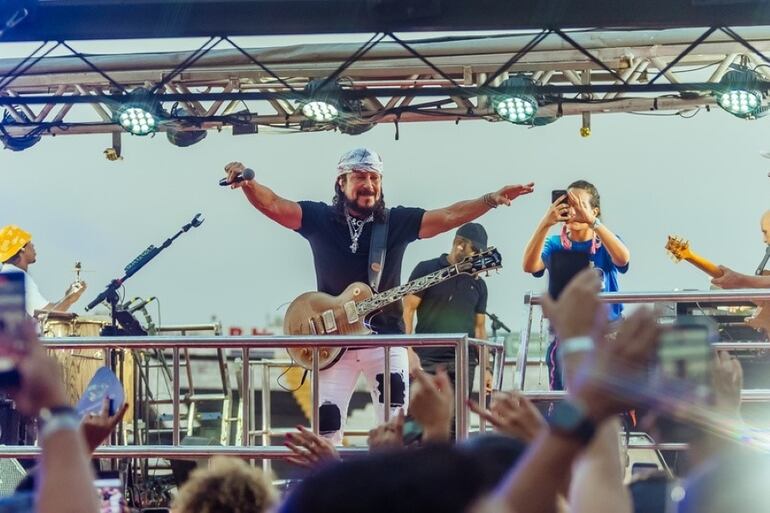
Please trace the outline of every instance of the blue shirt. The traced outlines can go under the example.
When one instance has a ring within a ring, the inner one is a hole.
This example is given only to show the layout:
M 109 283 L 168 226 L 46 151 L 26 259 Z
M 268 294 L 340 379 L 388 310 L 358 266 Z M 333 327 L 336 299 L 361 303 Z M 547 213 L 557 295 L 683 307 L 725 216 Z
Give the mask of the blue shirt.
M 628 269 L 629 265 L 618 267 L 613 263 L 610 255 L 602 243 L 599 247 L 594 255 L 590 255 L 592 240 L 581 242 L 572 241 L 572 246 L 571 251 L 577 251 L 589 254 L 589 258 L 595 268 L 600 269 L 603 275 L 603 292 L 616 292 L 619 290 L 618 281 L 618 273 L 626 273 Z M 550 256 L 552 252 L 567 250 L 562 245 L 560 235 L 553 235 L 546 238 L 541 257 L 545 265 L 546 269 L 550 269 Z M 623 304 L 610 304 L 609 320 L 614 321 L 620 319 L 622 315 L 623 308 Z M 544 275 L 544 270 L 532 274 L 538 278 Z

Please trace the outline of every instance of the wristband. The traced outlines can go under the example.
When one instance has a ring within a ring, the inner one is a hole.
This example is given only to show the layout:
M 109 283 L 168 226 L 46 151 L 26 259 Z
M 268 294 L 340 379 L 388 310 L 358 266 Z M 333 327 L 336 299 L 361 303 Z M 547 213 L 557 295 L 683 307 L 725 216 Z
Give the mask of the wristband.
M 491 208 L 497 208 L 498 204 L 493 200 L 492 195 L 491 193 L 487 193 L 482 196 L 483 203 Z
M 596 219 L 595 220 L 592 225 L 592 229 L 596 230 L 598 227 L 602 226 L 602 224 L 598 216 L 594 218 Z
M 40 431 L 40 439 L 43 440 L 58 431 L 65 430 L 78 431 L 80 426 L 80 417 L 75 409 L 68 406 L 60 406 L 56 407 L 46 408 L 41 409 L 40 415 L 40 419 L 43 425 Z
M 563 359 L 567 355 L 575 353 L 589 352 L 593 350 L 594 346 L 594 340 L 589 336 L 580 336 L 576 337 L 572 337 L 558 342 L 558 349 L 559 357 Z

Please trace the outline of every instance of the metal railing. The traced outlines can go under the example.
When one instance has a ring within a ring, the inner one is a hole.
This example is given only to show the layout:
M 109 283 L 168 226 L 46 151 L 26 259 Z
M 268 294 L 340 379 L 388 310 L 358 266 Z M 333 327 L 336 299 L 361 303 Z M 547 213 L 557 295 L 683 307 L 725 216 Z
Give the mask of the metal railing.
M 455 348 L 456 384 L 456 430 L 458 438 L 465 438 L 468 434 L 468 352 L 470 346 L 478 346 L 481 362 L 486 361 L 489 350 L 494 353 L 494 372 L 496 387 L 501 387 L 504 362 L 504 345 L 500 342 L 474 339 L 462 334 L 435 335 L 325 336 L 265 336 L 235 337 L 209 336 L 179 337 L 162 336 L 144 337 L 75 337 L 42 339 L 42 343 L 48 349 L 105 349 L 105 361 L 110 361 L 110 352 L 116 349 L 172 349 L 172 395 L 173 429 L 171 446 L 155 446 L 113 447 L 100 449 L 97 455 L 106 454 L 125 457 L 135 454 L 145 456 L 159 456 L 162 448 L 168 454 L 204 454 L 196 451 L 212 451 L 208 454 L 229 454 L 230 448 L 212 447 L 180 448 L 180 351 L 187 349 L 236 348 L 242 351 L 241 391 L 245 398 L 241 401 L 242 429 L 242 445 L 250 445 L 251 424 L 250 399 L 252 395 L 250 373 L 250 350 L 254 348 L 274 348 L 311 347 L 313 351 L 313 367 L 311 373 L 312 416 L 311 427 L 316 434 L 319 428 L 319 380 L 318 363 L 319 347 L 349 347 L 384 348 L 383 405 L 390 405 L 390 350 L 394 347 L 433 347 L 450 346 Z M 281 447 L 273 447 L 261 454 L 258 450 L 247 455 L 254 458 L 269 457 L 286 457 L 289 453 Z M 485 399 L 484 372 L 479 375 L 481 401 Z M 0 457 L 9 457 L 10 452 L 3 448 Z M 271 426 L 263 426 L 263 431 L 270 432 Z M 389 408 L 385 407 L 385 414 L 387 419 Z M 269 386 L 265 395 L 269 396 Z M 13 454 L 20 454 L 17 449 Z
M 604 303 L 614 303 L 639 304 L 661 302 L 675 303 L 686 302 L 722 302 L 726 303 L 766 301 L 770 300 L 770 289 L 738 289 L 734 290 L 692 291 L 642 292 L 625 292 L 603 293 L 599 294 L 600 301 Z M 516 366 L 515 375 L 515 381 L 521 390 L 524 390 L 526 375 L 526 364 L 533 321 L 534 307 L 542 304 L 542 296 L 529 293 L 524 296 L 524 303 L 526 307 L 526 317 L 525 326 L 521 329 L 520 343 L 516 359 L 524 364 Z M 770 342 L 748 342 L 746 343 L 723 343 L 715 344 L 714 348 L 729 350 L 770 349 Z

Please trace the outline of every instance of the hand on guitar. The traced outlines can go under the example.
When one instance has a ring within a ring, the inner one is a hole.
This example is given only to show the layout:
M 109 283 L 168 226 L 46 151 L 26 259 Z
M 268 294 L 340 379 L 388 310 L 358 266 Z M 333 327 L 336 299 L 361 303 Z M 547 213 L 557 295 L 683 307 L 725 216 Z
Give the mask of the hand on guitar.
M 719 269 L 723 272 L 722 276 L 711 279 L 712 284 L 723 289 L 731 289 L 751 287 L 751 277 L 734 271 L 724 266 L 719 265 Z

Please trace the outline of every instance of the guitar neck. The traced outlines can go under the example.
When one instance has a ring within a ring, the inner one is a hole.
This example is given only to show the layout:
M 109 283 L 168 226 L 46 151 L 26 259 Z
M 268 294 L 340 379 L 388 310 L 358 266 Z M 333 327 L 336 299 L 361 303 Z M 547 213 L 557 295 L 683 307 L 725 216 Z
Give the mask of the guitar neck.
M 419 292 L 460 274 L 456 266 L 449 266 L 404 284 L 377 294 L 368 299 L 362 301 L 357 304 L 357 310 L 359 315 L 363 316 L 380 309 L 403 298 L 407 295 Z
M 713 278 L 718 278 L 722 276 L 723 272 L 717 265 L 694 252 L 690 251 L 688 255 L 683 258 L 696 267 L 708 274 Z

